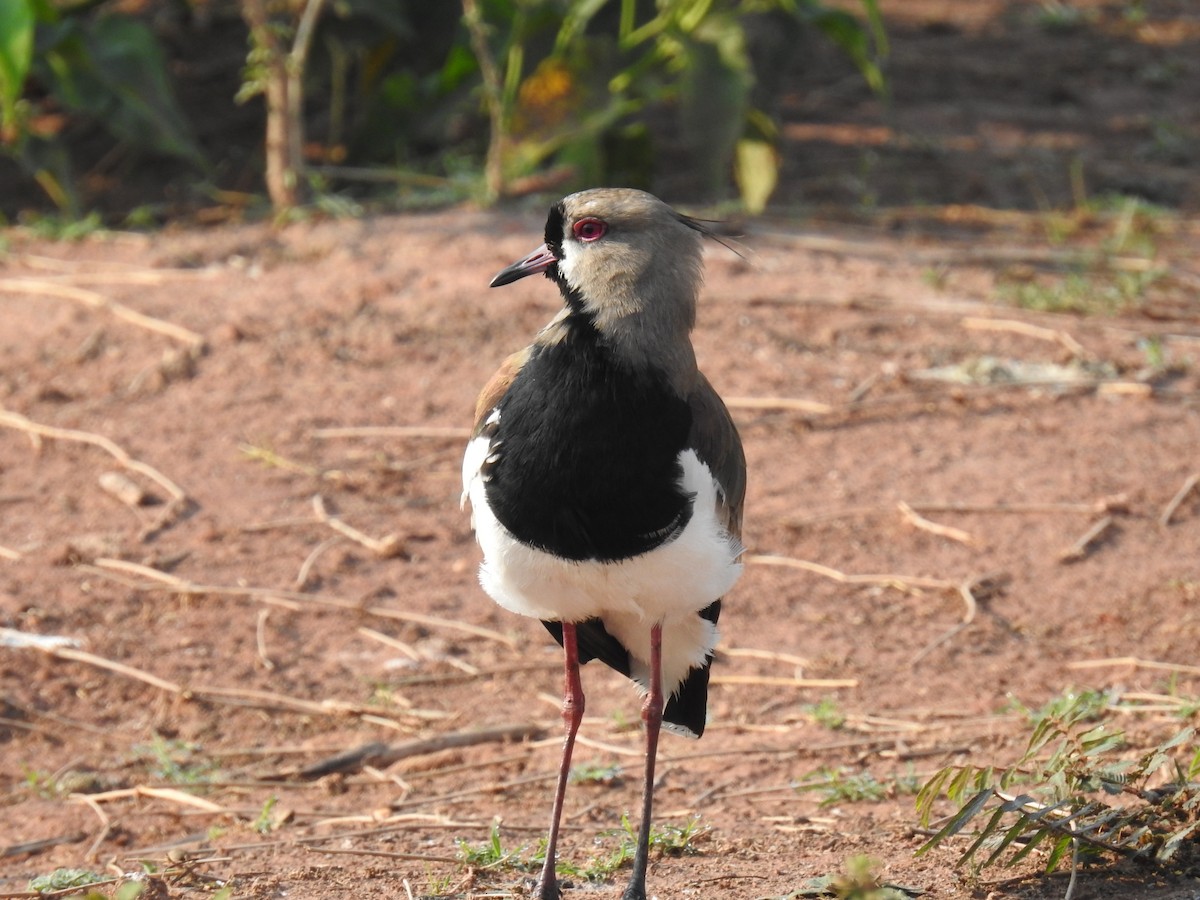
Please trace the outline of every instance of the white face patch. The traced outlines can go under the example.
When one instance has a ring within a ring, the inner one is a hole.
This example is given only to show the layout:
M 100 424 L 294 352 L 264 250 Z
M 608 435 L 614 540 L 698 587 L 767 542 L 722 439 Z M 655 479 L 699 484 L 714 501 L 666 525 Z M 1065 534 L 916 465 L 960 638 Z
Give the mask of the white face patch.
M 558 261 L 558 269 L 568 285 L 573 289 L 578 290 L 579 286 L 574 278 L 581 249 L 576 241 L 571 238 L 563 236 L 562 249 L 563 258 Z

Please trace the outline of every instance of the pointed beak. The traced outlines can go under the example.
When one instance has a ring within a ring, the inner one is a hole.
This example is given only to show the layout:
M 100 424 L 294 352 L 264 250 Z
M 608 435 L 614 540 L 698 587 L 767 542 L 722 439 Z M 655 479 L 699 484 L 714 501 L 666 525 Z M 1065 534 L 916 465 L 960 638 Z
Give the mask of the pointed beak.
M 544 244 L 536 250 L 521 260 L 505 268 L 496 274 L 490 283 L 489 287 L 497 287 L 509 284 L 527 276 L 544 272 L 557 262 L 548 245 Z

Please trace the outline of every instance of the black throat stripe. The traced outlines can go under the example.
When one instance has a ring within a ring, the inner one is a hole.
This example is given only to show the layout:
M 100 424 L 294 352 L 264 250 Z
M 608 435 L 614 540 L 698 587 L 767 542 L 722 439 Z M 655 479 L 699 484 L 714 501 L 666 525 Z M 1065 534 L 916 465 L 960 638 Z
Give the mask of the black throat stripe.
M 568 560 L 620 560 L 645 553 L 673 539 L 684 529 L 692 514 L 692 497 L 678 486 L 683 473 L 677 459 L 686 442 L 691 424 L 690 410 L 657 370 L 637 371 L 617 362 L 587 318 L 577 314 L 568 317 L 564 339 L 534 351 L 500 404 L 500 418 L 492 438 L 493 456 L 485 467 L 487 501 L 500 523 L 520 541 Z

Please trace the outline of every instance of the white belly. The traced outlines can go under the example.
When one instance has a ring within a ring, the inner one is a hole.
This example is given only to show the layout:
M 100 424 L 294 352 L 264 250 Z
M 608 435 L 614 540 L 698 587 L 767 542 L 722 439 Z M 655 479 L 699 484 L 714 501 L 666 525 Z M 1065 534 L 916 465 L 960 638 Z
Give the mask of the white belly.
M 696 614 L 728 591 L 740 575 L 742 546 L 717 520 L 717 489 L 709 469 L 691 449 L 680 453 L 681 489 L 695 495 L 692 517 L 682 532 L 670 542 L 638 556 L 612 562 L 566 560 L 520 542 L 497 521 L 487 503 L 485 484 L 478 471 L 488 452 L 487 438 L 477 438 L 469 444 L 464 461 L 464 498 L 470 498 L 474 530 L 484 555 L 479 574 L 481 586 L 501 606 L 519 614 L 545 620 L 576 622 L 595 617 L 603 619 L 606 629 L 626 647 L 635 661 L 634 677 L 645 683 L 643 664 L 648 663 L 650 626 L 663 623 L 663 688 L 673 692 L 691 667 L 702 663 L 717 641 L 716 627 Z

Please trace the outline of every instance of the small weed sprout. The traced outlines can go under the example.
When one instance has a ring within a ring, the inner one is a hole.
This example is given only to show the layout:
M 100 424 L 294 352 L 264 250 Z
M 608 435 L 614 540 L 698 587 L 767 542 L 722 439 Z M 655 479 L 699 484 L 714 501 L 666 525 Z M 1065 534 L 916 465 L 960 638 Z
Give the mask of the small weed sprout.
M 29 891 L 41 893 L 57 892 L 82 887 L 99 882 L 108 881 L 108 877 L 87 869 L 67 868 L 60 868 L 47 875 L 33 877 L 29 882 Z
M 916 794 L 919 788 L 916 776 L 912 774 L 897 776 L 881 781 L 869 771 L 853 772 L 843 768 L 822 767 L 811 774 L 809 780 L 796 785 L 797 791 L 816 791 L 823 795 L 819 805 L 823 807 L 839 803 L 874 802 L 904 794 Z
M 194 761 L 194 757 L 200 749 L 199 745 L 176 740 L 168 740 L 155 733 L 151 743 L 135 745 L 133 749 L 137 758 L 151 763 L 150 774 L 155 778 L 167 783 L 192 785 L 203 784 L 209 781 L 215 766 L 211 761 Z
M 619 782 L 623 773 L 620 763 L 613 763 L 608 765 L 594 764 L 586 764 L 574 767 L 570 771 L 569 779 L 571 784 L 598 784 L 606 786 L 610 786 Z
M 847 717 L 838 706 L 836 700 L 829 697 L 825 697 L 815 704 L 803 706 L 803 712 L 817 724 L 831 730 L 840 730 L 844 725 Z
M 271 795 L 266 801 L 260 811 L 252 827 L 259 834 L 265 835 L 271 832 L 275 826 L 273 818 L 273 812 L 278 800 L 277 796 Z
M 876 873 L 878 862 L 865 855 L 855 855 L 846 860 L 844 872 L 836 875 L 825 875 L 808 880 L 803 888 L 787 896 L 792 897 L 834 897 L 840 900 L 908 900 L 925 892 L 919 889 L 888 884 L 884 884 Z
M 523 871 L 531 869 L 536 862 L 520 858 L 527 848 L 523 846 L 513 850 L 505 849 L 502 843 L 499 820 L 493 820 L 488 838 L 483 844 L 476 846 L 462 839 L 457 842 L 460 856 L 465 864 L 482 869 L 492 869 L 509 868 Z

